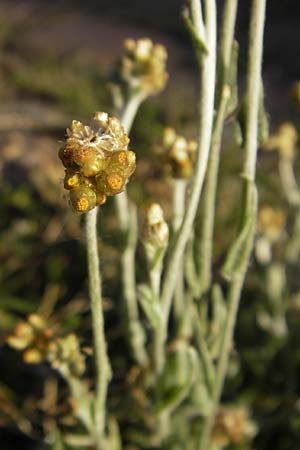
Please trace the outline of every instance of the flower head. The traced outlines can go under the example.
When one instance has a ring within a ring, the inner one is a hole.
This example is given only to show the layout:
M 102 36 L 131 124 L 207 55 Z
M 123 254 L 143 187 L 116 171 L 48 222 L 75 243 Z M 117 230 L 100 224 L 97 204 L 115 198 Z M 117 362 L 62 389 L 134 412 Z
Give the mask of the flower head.
M 128 150 L 129 139 L 119 119 L 115 117 L 109 117 L 107 113 L 97 112 L 88 126 L 78 121 L 73 121 L 71 127 L 67 129 L 67 138 L 65 144 L 59 151 L 59 156 L 66 169 L 65 173 L 64 186 L 70 193 L 70 201 L 74 209 L 79 212 L 86 212 L 106 202 L 106 197 L 121 193 L 135 169 L 135 153 Z
M 26 321 L 19 322 L 15 327 L 11 335 L 7 336 L 6 342 L 13 348 L 23 352 L 23 358 L 26 363 L 33 364 L 39 363 L 46 359 L 46 357 L 50 343 L 53 338 L 53 330 L 47 326 L 43 318 L 35 313 L 28 316 Z
M 143 92 L 147 95 L 152 95 L 161 91 L 167 82 L 168 76 L 166 69 L 167 52 L 164 46 L 160 44 L 155 44 L 147 38 L 137 40 L 129 39 L 125 40 L 124 45 L 125 54 L 121 60 L 120 69 L 120 75 L 122 80 L 129 85 L 130 88 L 134 90 L 139 90 Z
M 160 151 L 163 155 L 163 159 L 166 170 L 173 178 L 187 178 L 191 177 L 197 148 L 197 144 L 195 140 L 188 140 L 183 136 L 177 135 L 175 129 L 168 127 L 164 129 Z
M 75 334 L 71 334 L 67 336 L 57 339 L 50 343 L 48 354 L 48 359 L 51 363 L 52 367 L 59 371 L 63 376 L 67 378 L 71 376 L 78 377 L 82 375 L 85 369 L 85 362 L 83 354 L 80 351 L 79 342 Z

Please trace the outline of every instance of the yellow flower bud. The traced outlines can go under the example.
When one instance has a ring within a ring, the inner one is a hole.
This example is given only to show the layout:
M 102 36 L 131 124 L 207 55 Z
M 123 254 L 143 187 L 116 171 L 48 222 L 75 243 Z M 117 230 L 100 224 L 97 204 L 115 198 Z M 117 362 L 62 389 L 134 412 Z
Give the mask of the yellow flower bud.
M 108 196 L 112 196 L 117 194 L 123 191 L 126 181 L 121 175 L 115 172 L 115 173 L 103 173 L 96 177 L 97 188 L 106 195 Z
M 70 200 L 71 204 L 76 211 L 82 213 L 86 212 L 92 209 L 96 206 L 96 192 L 87 186 L 80 186 L 70 191 Z
M 68 190 L 74 189 L 80 185 L 81 177 L 79 172 L 68 171 L 68 169 L 65 173 L 64 184 L 64 188 Z
M 113 153 L 109 159 L 106 170 L 106 172 L 112 172 L 117 173 L 124 178 L 128 178 L 132 175 L 135 170 L 136 166 L 136 160 L 135 153 L 131 151 L 122 151 L 122 150 Z

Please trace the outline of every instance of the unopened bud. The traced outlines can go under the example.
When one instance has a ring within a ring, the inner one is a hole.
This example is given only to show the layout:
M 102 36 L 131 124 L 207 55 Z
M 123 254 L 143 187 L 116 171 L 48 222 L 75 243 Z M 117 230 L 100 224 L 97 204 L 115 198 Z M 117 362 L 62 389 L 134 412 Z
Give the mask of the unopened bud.
M 167 224 L 164 219 L 163 211 L 159 204 L 153 203 L 148 209 L 146 219 L 144 226 L 143 238 L 145 243 L 154 246 L 152 247 L 163 248 L 167 246 L 169 237 L 169 228 Z

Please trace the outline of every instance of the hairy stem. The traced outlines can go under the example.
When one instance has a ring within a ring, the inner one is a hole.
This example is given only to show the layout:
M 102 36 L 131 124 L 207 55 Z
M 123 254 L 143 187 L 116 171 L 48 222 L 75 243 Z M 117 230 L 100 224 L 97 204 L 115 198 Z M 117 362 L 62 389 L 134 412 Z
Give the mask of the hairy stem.
M 95 436 L 97 444 L 97 449 L 103 449 L 103 445 L 106 411 L 106 400 L 108 385 L 110 377 L 110 370 L 107 352 L 104 327 L 104 319 L 102 305 L 102 295 L 97 238 L 97 216 L 98 208 L 95 208 L 86 214 L 86 235 L 87 253 L 88 267 L 89 289 L 91 304 L 93 333 L 94 339 L 94 355 L 96 370 L 96 387 L 95 410 Z
M 246 143 L 246 155 L 244 167 L 244 174 L 247 185 L 247 195 L 245 199 L 243 215 L 247 222 L 251 209 L 251 205 L 253 201 L 253 186 L 255 179 L 258 136 L 258 118 L 261 72 L 262 60 L 263 38 L 266 0 L 253 0 L 252 6 L 249 41 L 247 90 Z M 233 336 L 241 293 L 243 287 L 248 264 L 253 245 L 254 231 L 254 227 L 252 232 L 248 237 L 246 244 L 246 250 L 242 265 L 232 279 L 230 286 L 228 297 L 228 310 L 224 328 L 223 337 L 220 352 L 220 357 L 217 364 L 216 373 L 216 378 L 213 391 L 212 406 L 210 415 L 205 419 L 199 445 L 199 450 L 206 450 L 208 447 L 210 436 L 221 395 L 226 375 Z

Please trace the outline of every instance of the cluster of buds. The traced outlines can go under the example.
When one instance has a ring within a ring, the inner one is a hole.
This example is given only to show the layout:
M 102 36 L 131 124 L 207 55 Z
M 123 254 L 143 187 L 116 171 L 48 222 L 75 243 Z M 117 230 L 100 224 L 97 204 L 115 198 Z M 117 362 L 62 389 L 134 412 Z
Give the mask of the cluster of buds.
M 298 134 L 293 124 L 289 122 L 283 122 L 279 127 L 275 133 L 271 135 L 262 148 L 264 150 L 272 150 L 276 149 L 279 153 L 281 157 L 291 160 L 295 159 L 295 149 L 297 144 L 298 138 Z
M 52 366 L 54 368 L 60 372 L 65 378 L 74 377 L 80 377 L 84 373 L 85 369 L 85 360 L 83 355 L 80 350 L 79 342 L 77 338 L 73 333 L 65 337 L 57 339 L 50 344 L 48 354 L 48 359 Z
M 129 139 L 117 117 L 109 117 L 107 113 L 97 111 L 89 125 L 85 125 L 78 121 L 73 121 L 71 127 L 67 131 L 67 138 L 65 144 L 59 151 L 59 156 L 65 168 L 64 188 L 69 191 L 71 204 L 76 211 L 83 213 L 105 203 L 107 196 L 113 196 L 123 191 L 129 178 L 133 173 L 136 166 L 135 153 L 128 149 Z
M 167 173 L 171 175 L 174 178 L 190 178 L 193 171 L 193 165 L 195 158 L 197 148 L 197 144 L 195 140 L 188 140 L 183 136 L 177 135 L 175 129 L 168 127 L 164 129 L 161 148 L 160 151 L 163 155 L 163 160 Z
M 143 235 L 143 240 L 146 245 L 155 248 L 164 248 L 167 246 L 169 237 L 169 229 L 168 225 L 165 221 L 163 211 L 159 204 L 153 203 L 148 207 L 146 215 L 146 219 L 144 224 Z
M 57 370 L 65 377 L 72 376 L 78 377 L 82 375 L 85 369 L 85 362 L 84 357 L 80 351 L 79 343 L 77 337 L 73 334 L 63 337 L 57 337 L 54 332 L 54 329 L 48 326 L 43 318 L 35 313 L 27 317 L 26 321 L 21 322 L 16 325 L 11 335 L 6 338 L 6 342 L 14 349 L 23 352 L 23 358 L 26 363 L 33 364 L 38 364 L 44 361 L 49 361 L 52 367 Z
M 43 318 L 36 314 L 33 314 L 28 316 L 26 321 L 21 322 L 16 325 L 11 335 L 7 337 L 6 341 L 12 348 L 23 352 L 23 358 L 26 363 L 33 364 L 37 364 L 45 360 L 47 357 L 49 346 L 53 337 L 53 330 L 47 326 Z
M 125 55 L 122 57 L 120 67 L 120 74 L 122 81 L 126 83 L 132 90 L 143 92 L 147 95 L 152 95 L 161 91 L 164 87 L 168 78 L 168 75 L 166 71 L 167 52 L 164 46 L 160 44 L 155 44 L 147 38 L 137 40 L 129 39 L 125 40 L 124 45 Z
M 256 241 L 255 248 L 256 257 L 259 262 L 263 264 L 266 264 L 270 262 L 272 258 L 272 245 L 279 241 L 283 235 L 286 222 L 286 216 L 285 212 L 281 209 L 277 208 L 275 209 L 269 206 L 262 206 L 259 210 L 258 214 L 257 229 L 258 237 Z
M 259 235 L 262 235 L 267 238 L 269 242 L 274 243 L 278 241 L 281 237 L 284 230 L 285 225 L 286 221 L 286 216 L 285 212 L 281 209 L 277 208 L 273 208 L 265 205 L 260 208 L 258 213 L 258 217 L 257 230 Z
M 212 442 L 219 447 L 223 448 L 229 445 L 242 445 L 255 436 L 256 432 L 256 426 L 250 418 L 246 409 L 241 407 L 226 406 L 221 406 L 216 416 L 212 434 Z

